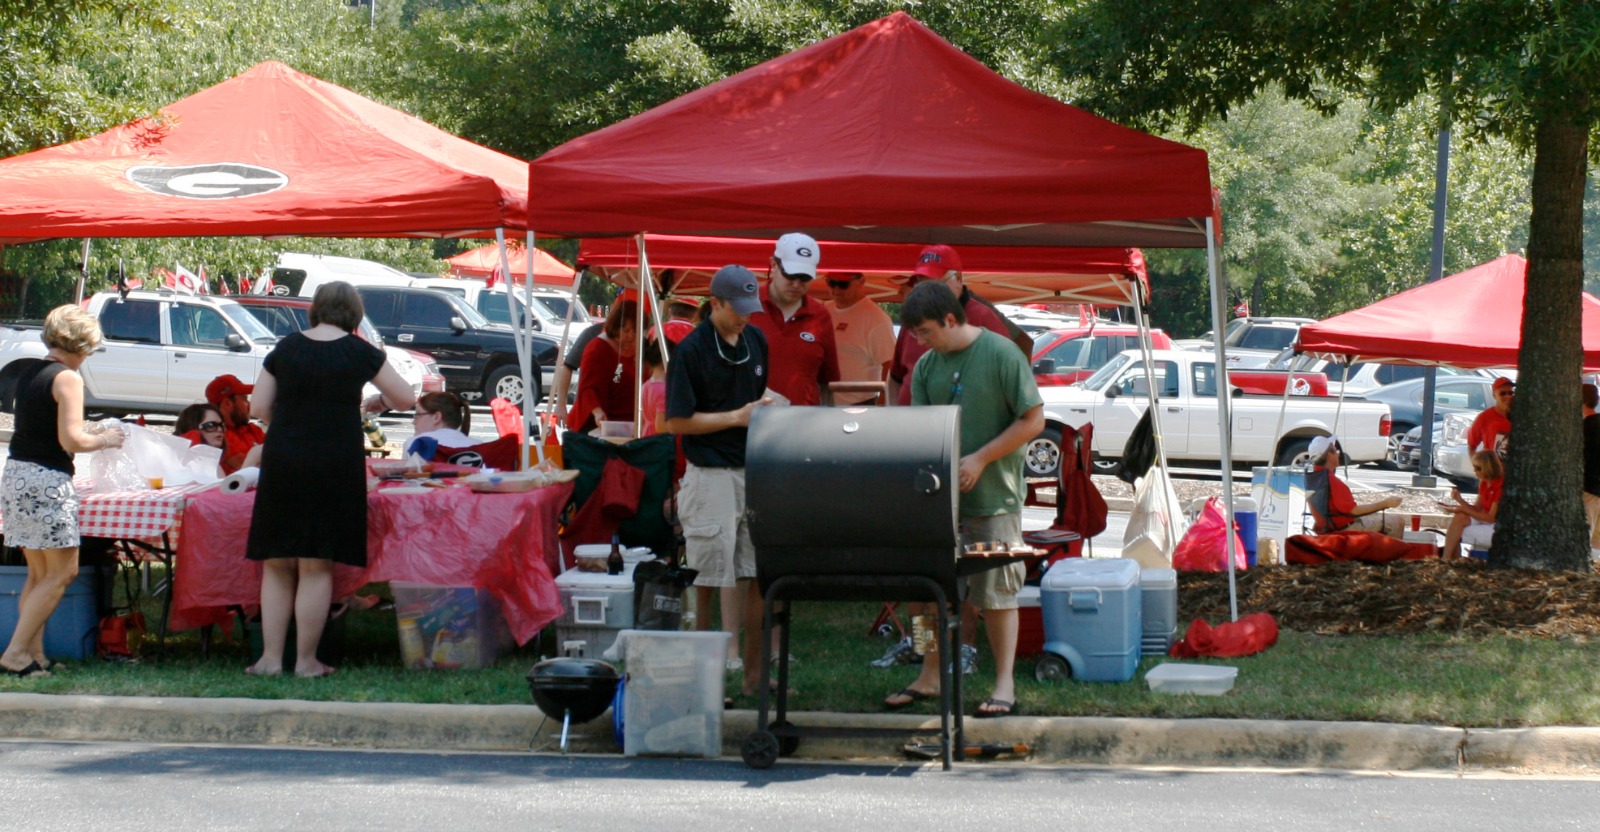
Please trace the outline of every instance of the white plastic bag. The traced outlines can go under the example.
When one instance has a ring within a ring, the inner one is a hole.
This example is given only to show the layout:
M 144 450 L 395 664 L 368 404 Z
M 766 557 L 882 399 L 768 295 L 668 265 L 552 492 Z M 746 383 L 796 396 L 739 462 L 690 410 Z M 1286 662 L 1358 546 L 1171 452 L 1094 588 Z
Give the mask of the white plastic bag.
M 94 490 L 98 492 L 129 490 L 147 487 L 147 483 L 126 443 L 121 447 L 104 449 L 94 452 L 91 458 L 91 478 Z M 125 432 L 129 428 L 116 419 L 106 419 L 85 426 L 85 432 L 91 435 L 98 435 L 111 428 L 122 428 Z
M 1122 557 L 1134 559 L 1145 568 L 1171 568 L 1172 553 L 1189 528 L 1189 522 L 1181 512 L 1179 501 L 1164 467 L 1158 465 L 1136 482 L 1133 506 L 1125 533 Z

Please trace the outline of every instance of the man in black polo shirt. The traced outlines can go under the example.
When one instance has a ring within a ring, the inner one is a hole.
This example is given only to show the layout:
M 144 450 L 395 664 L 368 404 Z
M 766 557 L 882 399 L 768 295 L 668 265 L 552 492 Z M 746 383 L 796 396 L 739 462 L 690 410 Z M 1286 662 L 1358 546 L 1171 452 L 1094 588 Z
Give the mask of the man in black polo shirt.
M 756 276 L 745 267 L 730 265 L 718 270 L 711 281 L 711 314 L 679 343 L 667 381 L 666 430 L 682 436 L 683 451 L 688 463 L 678 496 L 679 514 L 685 536 L 687 566 L 698 571 L 696 586 L 701 628 L 708 628 L 712 587 L 718 590 L 722 629 L 734 635 L 729 646 L 729 667 L 739 666 L 739 624 L 743 621 L 747 635 L 743 647 L 744 693 L 751 696 L 759 686 L 760 602 L 755 585 L 755 556 L 746 521 L 744 466 L 748 425 L 753 408 L 772 403 L 765 395 L 769 369 L 767 343 L 760 330 L 748 324 L 751 315 L 761 310 Z

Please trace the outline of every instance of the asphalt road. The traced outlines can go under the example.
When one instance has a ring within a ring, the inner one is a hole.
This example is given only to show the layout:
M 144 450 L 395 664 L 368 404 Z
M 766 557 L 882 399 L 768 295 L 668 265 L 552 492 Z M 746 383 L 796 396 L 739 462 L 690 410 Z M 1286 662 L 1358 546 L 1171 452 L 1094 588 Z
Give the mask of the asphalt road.
M 105 830 L 425 829 L 430 830 L 638 830 L 805 830 L 870 829 L 876 832 L 947 830 L 968 826 L 1002 830 L 1071 828 L 1110 832 L 1147 832 L 1154 829 L 1215 830 L 1219 832 L 1474 829 L 1560 830 L 1590 828 L 1600 786 L 1596 781 L 1484 776 L 1474 777 L 1030 767 L 966 764 L 949 773 L 918 765 L 839 765 L 784 762 L 766 772 L 749 769 L 738 762 L 532 755 L 462 755 L 259 748 L 0 742 L 0 778 L 10 785 L 0 829 Z

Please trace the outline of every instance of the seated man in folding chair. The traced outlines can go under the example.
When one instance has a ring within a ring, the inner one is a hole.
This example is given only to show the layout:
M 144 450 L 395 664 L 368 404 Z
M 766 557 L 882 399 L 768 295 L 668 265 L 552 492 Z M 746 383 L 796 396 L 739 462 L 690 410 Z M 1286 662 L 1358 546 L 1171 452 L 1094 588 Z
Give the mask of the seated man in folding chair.
M 1318 436 L 1311 441 L 1309 451 L 1313 469 L 1306 478 L 1307 505 L 1312 513 L 1314 522 L 1313 532 L 1319 534 L 1335 531 L 1369 531 L 1403 539 L 1406 522 L 1406 515 L 1386 511 L 1401 505 L 1401 496 L 1393 495 L 1371 503 L 1357 504 L 1349 487 L 1333 472 L 1341 459 L 1337 440 L 1330 436 Z

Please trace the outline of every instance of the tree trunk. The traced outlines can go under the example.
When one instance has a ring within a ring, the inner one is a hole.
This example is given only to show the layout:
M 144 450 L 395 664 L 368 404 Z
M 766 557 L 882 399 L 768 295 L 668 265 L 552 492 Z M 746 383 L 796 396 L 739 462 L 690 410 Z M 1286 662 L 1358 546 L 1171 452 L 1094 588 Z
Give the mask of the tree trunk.
M 1547 115 L 1536 129 L 1529 245 L 1517 389 L 1513 407 L 1505 486 L 1489 560 L 1491 566 L 1582 571 L 1590 568 L 1587 524 L 1581 501 L 1582 481 L 1580 376 L 1582 367 L 1581 294 L 1583 290 L 1582 215 L 1589 125 L 1571 123 L 1571 116 Z M 1582 112 L 1585 108 L 1576 106 L 1567 112 Z

